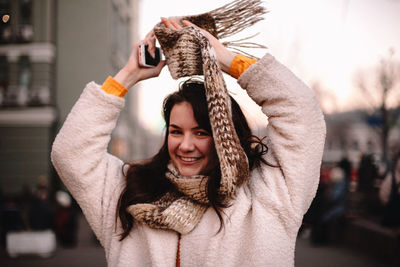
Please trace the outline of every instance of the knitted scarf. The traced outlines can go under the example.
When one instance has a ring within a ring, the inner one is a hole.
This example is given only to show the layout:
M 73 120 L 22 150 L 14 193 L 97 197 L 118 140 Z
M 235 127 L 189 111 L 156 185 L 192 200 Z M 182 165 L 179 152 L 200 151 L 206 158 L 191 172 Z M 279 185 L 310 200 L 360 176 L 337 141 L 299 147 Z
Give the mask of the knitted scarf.
M 208 176 L 198 175 L 189 177 L 181 176 L 172 163 L 169 163 L 166 178 L 170 180 L 176 186 L 177 190 L 172 192 L 168 192 L 158 200 L 152 203 L 142 203 L 129 206 L 127 210 L 134 218 L 136 222 L 147 224 L 150 227 L 158 229 L 170 229 L 182 234 L 189 233 L 198 223 L 209 204 L 207 196 L 207 187 Z
M 231 103 L 224 79 L 215 54 L 208 40 L 197 28 L 190 26 L 178 31 L 166 28 L 161 22 L 154 27 L 155 34 L 164 52 L 171 75 L 175 79 L 195 75 L 204 75 L 204 82 L 210 122 L 216 150 L 220 164 L 221 180 L 217 195 L 226 205 L 233 199 L 238 188 L 249 179 L 249 169 L 248 160 L 236 133 L 231 114 Z M 127 210 L 137 222 L 146 224 L 153 228 L 173 230 L 182 234 L 189 233 L 198 223 L 209 205 L 207 194 L 208 177 L 202 176 L 182 177 L 174 166 L 170 163 L 165 177 L 176 185 L 177 191 L 169 192 L 153 203 L 142 203 L 129 206 Z M 226 6 L 204 14 L 185 18 L 198 26 L 207 30 L 218 38 L 231 35 L 260 20 L 260 15 L 265 13 L 258 0 L 237 0 Z M 234 27 L 233 22 L 237 23 Z

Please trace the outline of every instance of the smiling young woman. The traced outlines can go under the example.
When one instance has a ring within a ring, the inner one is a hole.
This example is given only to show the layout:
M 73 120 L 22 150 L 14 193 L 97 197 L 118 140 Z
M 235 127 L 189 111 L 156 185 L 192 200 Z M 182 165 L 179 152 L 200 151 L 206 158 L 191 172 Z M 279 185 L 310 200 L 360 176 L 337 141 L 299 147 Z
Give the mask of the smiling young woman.
M 166 97 L 163 104 L 163 114 L 167 130 L 160 150 L 152 158 L 133 163 L 125 163 L 107 152 L 108 141 L 124 104 L 123 97 L 131 86 L 142 80 L 158 76 L 165 62 L 154 68 L 143 68 L 138 63 L 138 43 L 134 45 L 131 55 L 125 67 L 101 86 L 93 82 L 89 83 L 73 108 L 53 144 L 52 161 L 61 178 L 81 207 L 91 227 L 105 249 L 108 266 L 293 266 L 295 242 L 302 219 L 316 192 L 325 137 L 324 118 L 314 93 L 291 72 L 268 53 L 258 61 L 231 52 L 209 33 L 199 29 L 189 22 L 178 23 L 172 19 L 163 19 L 159 27 L 165 34 L 165 42 L 174 41 L 182 32 L 198 38 L 210 74 L 216 70 L 216 76 L 204 74 L 205 82 L 189 79 L 182 83 L 177 91 Z M 253 135 L 239 106 L 227 93 L 221 95 L 215 84 L 221 85 L 221 70 L 238 79 L 239 84 L 260 107 L 269 120 L 264 141 Z M 154 48 L 155 40 L 153 32 L 143 42 Z M 241 5 L 258 4 L 256 0 L 234 1 Z M 184 56 L 178 63 L 187 63 Z M 193 40 L 189 45 L 199 45 Z

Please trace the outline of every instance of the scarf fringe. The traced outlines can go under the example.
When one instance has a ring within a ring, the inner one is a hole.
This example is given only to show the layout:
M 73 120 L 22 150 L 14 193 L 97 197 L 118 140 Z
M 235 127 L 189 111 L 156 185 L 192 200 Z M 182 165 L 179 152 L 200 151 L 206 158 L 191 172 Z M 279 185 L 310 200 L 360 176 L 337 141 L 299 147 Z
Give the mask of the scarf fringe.
M 182 19 L 188 20 L 201 28 L 206 30 L 218 39 L 226 38 L 242 31 L 247 28 L 264 19 L 262 16 L 268 12 L 262 5 L 262 0 L 234 0 L 234 1 L 214 10 L 202 14 L 180 17 L 175 17 L 178 22 Z M 243 54 L 251 58 L 258 58 L 238 48 L 250 48 L 267 49 L 266 46 L 251 42 L 244 42 L 258 35 L 258 33 L 249 37 L 234 41 L 228 41 L 221 43 L 226 46 L 226 47 Z
M 214 18 L 216 27 L 216 32 L 218 39 L 226 38 L 235 34 L 247 28 L 264 19 L 262 16 L 268 12 L 265 8 L 261 6 L 261 0 L 236 0 L 232 2 L 214 10 L 206 13 Z
M 260 33 L 256 33 L 256 34 L 249 36 L 248 37 L 232 41 L 228 41 L 222 42 L 223 45 L 228 48 L 232 50 L 243 54 L 251 58 L 260 59 L 246 52 L 239 48 L 261 49 L 267 49 L 268 47 L 263 45 L 252 42 L 244 42 L 258 35 Z

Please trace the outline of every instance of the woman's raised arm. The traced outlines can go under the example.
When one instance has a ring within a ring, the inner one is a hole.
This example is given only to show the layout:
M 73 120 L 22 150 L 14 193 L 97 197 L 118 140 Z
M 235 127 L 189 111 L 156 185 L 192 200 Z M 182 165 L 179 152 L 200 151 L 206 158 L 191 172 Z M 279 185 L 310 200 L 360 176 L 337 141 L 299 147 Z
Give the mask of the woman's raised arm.
M 326 130 L 324 118 L 318 101 L 313 91 L 294 75 L 290 70 L 280 63 L 272 56 L 267 54 L 239 77 L 238 82 L 247 92 L 252 99 L 261 107 L 269 122 L 266 133 L 266 138 L 269 149 L 267 156 L 267 161 L 279 167 L 266 167 L 262 175 L 263 181 L 253 181 L 253 187 L 258 199 L 265 203 L 270 203 L 278 199 L 280 206 L 291 214 L 300 220 L 314 198 L 318 183 Z
M 138 52 L 139 42 L 133 46 L 130 57 L 126 65 L 119 71 L 114 80 L 110 78 L 104 83 L 102 87 L 94 82 L 89 83 L 67 117 L 53 144 L 51 158 L 54 166 L 62 180 L 81 207 L 93 230 L 104 245 L 104 229 L 112 228 L 104 224 L 109 216 L 114 216 L 118 198 L 124 182 L 122 171 L 123 162 L 107 152 L 111 133 L 116 125 L 119 114 L 124 106 L 125 101 L 120 94 L 109 93 L 105 88 L 106 84 L 114 84 L 117 89 L 128 89 L 138 82 L 158 75 L 165 64 L 164 60 L 153 68 L 140 67 L 138 63 Z M 141 42 L 147 43 L 153 41 L 147 38 Z

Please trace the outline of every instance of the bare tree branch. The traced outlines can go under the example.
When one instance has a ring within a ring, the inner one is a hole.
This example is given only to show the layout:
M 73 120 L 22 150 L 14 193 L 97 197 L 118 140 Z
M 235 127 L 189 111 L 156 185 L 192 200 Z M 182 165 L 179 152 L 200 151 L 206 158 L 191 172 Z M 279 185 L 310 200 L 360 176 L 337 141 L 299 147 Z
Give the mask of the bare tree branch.
M 382 157 L 384 161 L 388 161 L 388 140 L 390 132 L 393 128 L 400 117 L 400 100 L 398 101 L 398 105 L 395 107 L 390 107 L 391 103 L 390 100 L 394 97 L 400 82 L 400 73 L 399 68 L 400 64 L 394 58 L 395 50 L 394 49 L 390 49 L 387 57 L 382 58 L 371 77 L 365 72 L 359 72 L 356 76 L 356 84 L 359 90 L 364 96 L 365 100 L 369 104 L 370 115 L 378 116 L 381 122 L 379 127 L 375 127 L 381 137 Z M 372 78 L 374 82 L 368 79 Z
M 374 110 L 377 104 L 375 99 L 370 89 L 367 85 L 367 79 L 368 75 L 367 75 L 363 72 L 358 72 L 356 75 L 356 85 L 359 89 L 362 94 L 367 105 L 369 110 Z

